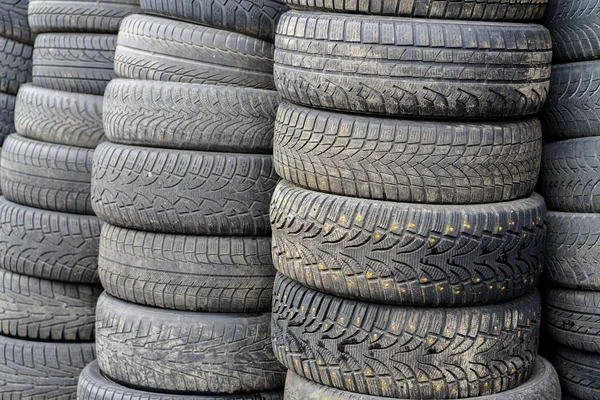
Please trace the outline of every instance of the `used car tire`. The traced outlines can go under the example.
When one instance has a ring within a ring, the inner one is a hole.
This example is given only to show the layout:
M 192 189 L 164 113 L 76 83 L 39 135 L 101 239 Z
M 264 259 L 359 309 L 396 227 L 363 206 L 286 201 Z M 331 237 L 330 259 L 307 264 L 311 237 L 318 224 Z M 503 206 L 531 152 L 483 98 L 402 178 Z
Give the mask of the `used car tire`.
M 21 85 L 31 81 L 32 75 L 32 63 L 33 47 L 4 37 L 0 37 L 0 92 L 11 95 L 16 95 Z
M 5 0 L 0 5 L 0 37 L 2 37 L 18 41 L 27 44 L 33 44 L 35 35 L 31 31 L 28 22 L 28 10 L 29 0 Z
M 572 395 L 579 400 L 595 400 L 600 398 L 600 355 L 576 350 L 560 346 L 554 349 L 554 354 L 553 363 L 558 373 L 563 390 Z

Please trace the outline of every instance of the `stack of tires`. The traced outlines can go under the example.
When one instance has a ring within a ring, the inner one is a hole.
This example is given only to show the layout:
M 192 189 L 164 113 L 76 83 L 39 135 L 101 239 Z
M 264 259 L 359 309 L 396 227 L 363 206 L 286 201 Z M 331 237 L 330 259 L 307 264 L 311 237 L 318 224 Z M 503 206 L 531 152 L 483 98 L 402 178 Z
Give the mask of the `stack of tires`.
M 548 102 L 542 116 L 545 140 L 542 168 L 542 188 L 548 207 L 546 266 L 544 277 L 550 287 L 544 293 L 544 326 L 549 338 L 559 345 L 552 348 L 553 362 L 560 377 L 563 390 L 577 399 L 600 399 L 600 161 L 600 39 L 595 28 L 600 21 L 600 7 L 595 3 L 561 0 L 551 3 L 546 18 L 546 25 L 552 34 L 554 46 L 554 61 Z
M 552 365 L 537 355 L 541 305 L 536 286 L 542 272 L 546 209 L 542 197 L 533 193 L 539 173 L 542 145 L 541 124 L 533 116 L 545 102 L 550 77 L 551 37 L 543 26 L 524 22 L 540 17 L 545 4 L 529 2 L 418 1 L 405 3 L 376 0 L 357 2 L 288 1 L 293 10 L 281 16 L 275 43 L 275 83 L 284 100 L 278 111 L 274 142 L 275 169 L 284 180 L 276 187 L 271 206 L 274 263 L 278 271 L 274 289 L 272 331 L 275 354 L 288 370 L 285 399 L 430 399 L 469 398 L 502 399 L 561 399 L 558 379 Z M 495 22 L 463 21 L 467 19 L 491 20 Z
M 99 275 L 105 290 L 97 306 L 96 340 L 98 361 L 82 372 L 79 385 L 79 399 L 173 398 L 174 394 L 201 399 L 280 400 L 286 373 L 273 354 L 269 327 L 274 271 L 270 250 L 269 202 L 278 179 L 272 161 L 273 128 L 279 99 L 273 80 L 273 40 L 276 22 L 287 6 L 275 0 L 222 0 L 203 1 L 181 0 L 141 0 L 142 9 L 148 14 L 127 16 L 120 28 L 115 61 L 116 79 L 109 84 L 104 99 L 104 128 L 108 141 L 98 147 L 93 157 L 92 206 L 103 222 L 99 254 Z
M 50 398 L 75 398 L 78 377 L 82 369 L 95 358 L 94 343 L 95 305 L 101 292 L 97 271 L 97 257 L 101 223 L 93 214 L 90 199 L 91 168 L 93 149 L 103 138 L 101 113 L 102 97 L 105 86 L 112 77 L 113 60 L 118 24 L 124 15 L 140 8 L 130 1 L 46 1 L 30 0 L 29 5 L 29 21 L 32 30 L 38 33 L 33 49 L 33 83 L 22 87 L 16 99 L 15 112 L 16 133 L 9 135 L 4 143 L 1 160 L 3 196 L 0 201 L 0 354 L 0 397 L 13 399 Z

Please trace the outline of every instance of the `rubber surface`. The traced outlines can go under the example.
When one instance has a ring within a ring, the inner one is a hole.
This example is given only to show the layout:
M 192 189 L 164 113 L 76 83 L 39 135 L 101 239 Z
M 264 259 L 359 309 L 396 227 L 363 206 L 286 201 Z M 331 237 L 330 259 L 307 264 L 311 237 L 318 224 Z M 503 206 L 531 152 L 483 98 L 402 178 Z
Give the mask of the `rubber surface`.
M 37 87 L 29 84 L 23 86 L 18 94 L 15 115 L 15 124 L 18 133 L 29 138 L 54 143 L 80 147 L 94 148 L 104 140 L 104 131 L 102 123 L 103 96 L 99 96 L 68 92 Z
M 146 80 L 152 80 L 249 87 L 274 90 L 273 75 L 273 45 L 268 42 L 235 33 L 185 22 L 145 15 L 131 15 L 124 20 L 119 32 L 118 44 L 115 56 L 115 71 L 119 77 Z
M 275 34 L 277 23 L 282 13 L 289 9 L 282 0 L 161 0 L 140 0 L 141 7 L 148 12 L 173 18 L 186 20 L 195 23 L 235 32 L 269 41 L 273 41 Z
M 10 134 L 15 132 L 14 117 L 16 100 L 15 96 L 2 93 L 0 93 L 0 145 L 3 143 L 5 138 Z
M 276 112 L 280 99 L 276 92 L 267 90 L 182 83 L 117 79 L 110 83 L 105 94 L 104 118 L 107 137 L 112 141 L 117 143 L 143 146 L 197 150 L 233 152 L 272 153 L 273 129 Z
M 94 216 L 70 214 L 44 210 L 25 206 L 10 202 L 2 197 L 0 201 L 0 264 L 2 268 L 16 273 L 34 277 L 59 281 L 81 283 L 99 283 L 97 263 L 100 233 L 102 222 Z
M 139 0 L 30 0 L 28 19 L 32 29 L 38 32 L 79 32 L 102 33 L 117 33 L 122 19 L 126 16 L 140 11 Z
M 116 227 L 106 224 L 102 232 L 99 271 L 103 286 L 109 294 L 130 302 L 155 307 L 194 311 L 239 313 L 270 311 L 273 281 L 275 273 L 270 253 L 271 241 L 269 237 L 196 236 L 160 234 Z
M 64 34 L 52 33 L 39 35 L 36 40 L 35 45 L 33 67 L 33 84 L 42 88 L 95 95 L 103 95 L 105 88 L 109 81 L 115 77 L 114 68 L 114 55 L 118 36 L 106 34 Z
M 215 153 L 145 148 L 105 143 L 99 146 L 95 153 L 92 183 L 92 201 L 95 212 L 102 219 L 111 224 L 135 229 L 160 232 L 208 235 L 266 235 L 270 234 L 269 215 L 269 202 L 278 178 L 274 170 L 271 156 L 265 155 L 226 153 Z
M 552 361 L 558 373 L 562 387 L 566 394 L 571 394 L 579 400 L 595 400 L 600 398 L 600 355 L 591 353 L 583 352 L 563 347 L 559 347 L 554 350 L 555 355 Z
M 301 189 L 283 181 L 277 187 L 272 200 L 271 215 L 273 234 L 273 255 L 276 269 L 306 286 L 341 297 L 362 299 L 379 303 L 427 306 L 458 306 L 498 302 L 524 295 L 534 289 L 540 277 L 543 263 L 545 206 L 542 197 L 536 194 L 528 198 L 511 202 L 469 206 L 423 205 L 375 201 L 330 195 Z
M 77 147 L 53 144 L 25 138 L 16 134 L 11 134 L 6 140 L 3 146 L 1 160 L 2 178 L 1 182 L 3 195 L 9 200 L 24 205 L 47 210 L 79 214 L 93 214 L 90 199 L 90 187 L 92 167 L 93 150 Z
M 6 38 L 28 44 L 33 44 L 35 34 L 32 33 L 29 27 L 27 18 L 28 16 L 28 10 L 29 0 L 5 0 L 0 5 L 0 36 Z
M 0 37 L 0 92 L 5 94 L 16 95 L 21 85 L 32 80 L 32 63 L 33 47 L 4 37 Z
M 434 399 L 473 397 L 500 393 L 516 387 L 528 380 L 537 352 L 541 306 L 538 293 L 534 292 L 513 301 L 488 306 L 453 308 L 420 308 L 402 307 L 355 301 L 329 295 L 304 287 L 288 278 L 278 275 L 274 287 L 272 330 L 273 347 L 278 360 L 294 373 L 323 385 L 373 396 Z
M 274 158 L 277 173 L 287 181 L 312 190 L 354 197 L 420 203 L 455 204 L 487 203 L 511 200 L 531 194 L 538 178 L 542 149 L 542 132 L 540 123 L 535 119 L 496 123 L 430 122 L 357 116 L 311 109 L 285 102 L 279 108 L 275 127 Z
M 270 314 L 228 314 L 183 312 L 146 307 L 123 302 L 105 294 L 100 297 L 97 308 L 96 338 L 99 368 L 111 379 L 125 385 L 147 390 L 190 394 L 256 392 L 273 390 L 282 386 L 285 379 L 284 369 L 277 361 L 272 353 L 269 326 Z
M 550 79 L 551 46 L 550 35 L 543 26 L 531 24 L 490 23 L 417 19 L 337 14 L 311 13 L 293 11 L 285 14 L 280 20 L 276 42 L 274 78 L 278 90 L 285 99 L 311 107 L 353 112 L 433 118 L 453 118 L 470 119 L 516 117 L 531 115 L 540 111 L 546 99 Z

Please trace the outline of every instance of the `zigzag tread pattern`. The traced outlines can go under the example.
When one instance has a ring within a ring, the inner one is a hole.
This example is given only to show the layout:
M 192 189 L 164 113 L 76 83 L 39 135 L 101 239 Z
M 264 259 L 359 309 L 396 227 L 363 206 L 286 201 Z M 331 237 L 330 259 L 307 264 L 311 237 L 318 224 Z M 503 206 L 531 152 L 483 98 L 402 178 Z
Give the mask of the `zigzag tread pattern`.
M 0 92 L 11 95 L 16 95 L 21 85 L 31 80 L 32 61 L 33 47 L 4 37 L 0 37 Z
M 33 44 L 35 35 L 30 30 L 28 23 L 28 10 L 29 0 L 5 0 L 0 5 L 0 37 L 2 37 L 28 44 Z
M 558 373 L 563 390 L 572 395 L 578 399 L 589 400 L 600 398 L 600 355 L 592 353 L 579 351 L 565 347 L 559 347 L 555 349 L 555 356 L 552 362 Z

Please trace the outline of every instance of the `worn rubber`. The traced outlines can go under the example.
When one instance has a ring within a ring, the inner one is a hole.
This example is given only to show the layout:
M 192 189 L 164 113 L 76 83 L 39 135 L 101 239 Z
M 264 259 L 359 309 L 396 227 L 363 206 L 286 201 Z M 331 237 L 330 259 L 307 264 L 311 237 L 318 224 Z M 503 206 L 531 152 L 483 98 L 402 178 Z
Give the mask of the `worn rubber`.
M 475 400 L 561 400 L 561 390 L 558 376 L 550 362 L 543 358 L 538 356 L 533 366 L 530 378 L 524 383 L 518 387 L 498 394 L 477 397 L 468 399 Z M 303 378 L 290 371 L 287 376 L 285 388 L 285 400 L 292 400 L 391 400 L 393 399 L 376 396 L 363 395 L 321 385 Z
M 540 116 L 544 129 L 544 135 L 551 140 L 560 140 L 574 138 L 594 136 L 600 136 L 600 61 L 589 61 L 554 65 L 552 69 L 552 74 L 547 104 Z
M 76 400 L 76 394 L 78 377 L 84 367 L 95 359 L 94 343 L 52 343 L 32 341 L 27 341 L 0 336 L 0 398 L 8 400 L 25 400 L 36 399 L 59 400 Z
M 292 11 L 283 15 L 278 26 L 276 41 L 274 78 L 277 88 L 284 99 L 311 107 L 353 112 L 433 118 L 456 118 L 469 119 L 519 117 L 538 113 L 544 104 L 549 86 L 551 54 L 550 34 L 543 26 L 532 24 L 492 23 L 434 20 L 337 14 L 311 13 Z
M 110 295 L 133 303 L 163 308 L 194 311 L 239 313 L 250 312 L 265 312 L 270 310 L 273 282 L 275 272 L 270 253 L 271 241 L 269 237 L 229 237 L 174 235 L 131 230 L 106 224 L 102 232 L 99 260 L 99 272 L 103 286 Z
M 110 83 L 104 96 L 104 120 L 107 137 L 113 142 L 132 145 L 195 150 L 233 152 L 272 153 L 273 137 L 273 126 L 280 99 L 277 92 L 257 89 L 167 82 L 117 79 Z
M 31 31 L 28 24 L 28 10 L 29 0 L 5 0 L 0 5 L 0 37 L 2 37 L 28 44 L 33 44 L 35 36 Z
M 483 396 L 500 393 L 517 387 L 529 378 L 537 352 L 541 306 L 537 291 L 512 301 L 488 306 L 451 308 L 422 308 L 401 307 L 344 299 L 307 288 L 278 273 L 274 287 L 273 314 L 271 327 L 274 352 L 279 361 L 294 373 L 323 385 L 367 395 L 400 398 L 442 399 Z
M 45 279 L 78 283 L 99 283 L 97 268 L 101 221 L 93 216 L 62 213 L 33 208 L 17 204 L 0 197 L 0 264 L 2 268 L 19 274 Z
M 543 199 L 536 194 L 528 198 L 511 202 L 469 206 L 426 205 L 376 201 L 337 196 L 310 191 L 282 182 L 277 187 L 273 196 L 271 211 L 274 263 L 279 271 L 306 286 L 342 297 L 360 299 L 387 304 L 430 306 L 460 306 L 504 301 L 524 295 L 534 289 L 541 275 L 543 261 L 545 208 Z
M 108 223 L 129 228 L 157 232 L 224 236 L 237 235 L 263 236 L 270 234 L 269 215 L 269 202 L 278 178 L 273 167 L 272 156 L 266 155 L 228 153 L 216 153 L 134 147 L 103 142 L 95 151 L 92 181 L 92 204 L 97 215 Z
M 36 40 L 33 61 L 33 84 L 43 88 L 102 96 L 109 81 L 115 77 L 114 68 L 114 55 L 117 42 L 117 36 L 108 34 L 91 34 L 69 33 L 65 34 L 50 33 L 39 35 Z
M 0 146 L 8 135 L 15 132 L 14 118 L 15 110 L 16 96 L 0 93 Z
M 109 378 L 126 386 L 161 392 L 166 391 L 185 394 L 256 392 L 274 390 L 282 387 L 285 379 L 285 371 L 275 358 L 271 348 L 269 325 L 270 314 L 234 314 L 200 313 L 157 309 L 124 302 L 104 294 L 100 298 L 97 308 L 96 339 L 99 367 Z
M 378 118 L 335 113 L 303 107 L 284 102 L 279 109 L 275 126 L 274 157 L 276 171 L 285 180 L 312 190 L 355 197 L 419 203 L 456 204 L 488 203 L 511 200 L 531 194 L 538 178 L 542 149 L 542 132 L 540 123 L 535 119 L 493 123 L 437 122 Z
M 15 115 L 15 123 L 17 131 L 20 135 L 30 138 L 47 142 L 79 147 L 94 148 L 104 140 L 104 131 L 102 123 L 103 96 L 99 96 L 67 92 L 59 90 L 47 89 L 27 84 L 23 86 L 18 94 Z
M 583 352 L 565 347 L 557 347 L 554 351 L 554 357 L 552 361 L 558 373 L 563 391 L 574 396 L 577 400 L 595 400 L 600 398 L 600 355 L 592 353 Z
M 506 21 L 519 21 L 523 22 L 540 19 L 543 15 L 547 5 L 547 1 L 524 0 L 508 1 L 488 0 L 484 1 L 466 0 L 457 1 L 449 0 L 417 0 L 406 3 L 399 0 L 366 0 L 361 1 L 347 0 L 340 1 L 326 0 L 286 0 L 287 5 L 295 9 L 326 12 L 336 12 L 350 14 L 361 14 L 436 19 Z
M 235 33 L 185 22 L 145 15 L 131 15 L 124 20 L 119 32 L 118 44 L 115 56 L 115 71 L 119 77 L 136 79 L 250 87 L 273 90 L 273 44 L 268 42 Z
M 1 183 L 4 196 L 9 200 L 24 205 L 47 210 L 79 214 L 93 214 L 90 198 L 90 187 L 92 167 L 93 150 L 84 148 L 47 143 L 26 138 L 16 134 L 12 134 L 4 142 L 1 159 L 2 177 Z
M 101 33 L 117 33 L 122 19 L 129 14 L 140 12 L 139 0 L 30 0 L 29 13 L 28 17 L 31 28 L 37 32 L 78 32 Z
M 282 13 L 289 9 L 283 0 L 140 0 L 141 6 L 146 12 L 184 20 L 203 25 L 235 32 L 269 41 L 274 40 L 277 23 Z
M 16 95 L 21 85 L 32 80 L 32 61 L 33 47 L 4 37 L 0 37 L 0 92 L 5 94 Z
M 600 211 L 600 137 L 589 137 L 560 141 L 544 145 L 541 172 L 541 191 L 548 205 L 548 210 L 557 211 L 587 213 L 595 213 Z

